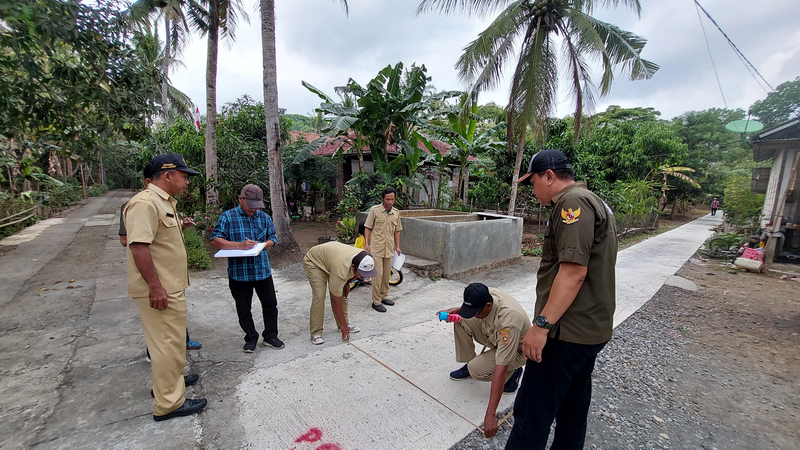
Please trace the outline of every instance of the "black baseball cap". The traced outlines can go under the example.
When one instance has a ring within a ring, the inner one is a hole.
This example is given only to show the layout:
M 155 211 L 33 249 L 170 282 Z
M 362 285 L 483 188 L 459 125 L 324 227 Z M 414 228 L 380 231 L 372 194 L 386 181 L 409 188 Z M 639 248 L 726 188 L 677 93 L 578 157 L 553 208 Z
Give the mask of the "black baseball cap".
M 464 300 L 459 313 L 460 316 L 465 319 L 474 317 L 477 314 L 484 308 L 486 304 L 493 300 L 487 286 L 481 283 L 472 283 L 465 288 L 464 293 Z
M 173 154 L 156 155 L 151 161 L 150 164 L 151 170 L 153 175 L 160 172 L 168 170 L 178 170 L 186 173 L 190 175 L 198 175 L 201 173 L 188 168 L 183 158 L 180 154 L 173 153 Z
M 516 183 L 520 183 L 528 179 L 532 174 L 544 172 L 549 169 L 554 170 L 565 169 L 572 170 L 573 166 L 565 154 L 559 150 L 553 149 L 545 149 L 533 155 L 530 161 L 527 172 L 525 175 L 516 180 Z

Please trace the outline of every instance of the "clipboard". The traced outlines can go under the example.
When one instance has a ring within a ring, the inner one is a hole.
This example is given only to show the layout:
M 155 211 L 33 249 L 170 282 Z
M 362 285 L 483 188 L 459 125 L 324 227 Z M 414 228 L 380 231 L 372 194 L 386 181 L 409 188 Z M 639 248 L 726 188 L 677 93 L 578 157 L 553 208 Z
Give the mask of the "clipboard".
M 245 250 L 234 249 L 232 250 L 219 250 L 213 257 L 219 258 L 242 257 L 253 257 L 258 255 L 266 246 L 266 242 L 257 243 L 253 248 Z

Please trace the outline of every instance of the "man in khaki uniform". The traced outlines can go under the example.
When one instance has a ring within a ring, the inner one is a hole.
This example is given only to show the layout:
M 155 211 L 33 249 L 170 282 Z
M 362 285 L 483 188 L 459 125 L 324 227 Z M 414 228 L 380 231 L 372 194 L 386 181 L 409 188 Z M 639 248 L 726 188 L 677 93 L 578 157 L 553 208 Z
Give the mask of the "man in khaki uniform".
M 490 397 L 484 420 L 484 434 L 490 438 L 495 435 L 498 427 L 496 416 L 496 411 L 502 394 L 513 394 L 517 389 L 519 379 L 526 361 L 522 351 L 522 339 L 531 327 L 531 321 L 523 309 L 511 295 L 498 289 L 490 288 L 481 283 L 473 283 L 465 288 L 463 306 L 444 310 L 449 314 L 447 322 L 454 322 L 456 361 L 468 363 L 461 368 L 450 373 L 450 378 L 457 381 L 464 380 L 471 377 L 480 381 L 491 381 Z M 480 355 L 476 356 L 474 341 L 484 346 L 484 350 Z
M 545 449 L 552 424 L 556 423 L 552 448 L 584 448 L 592 388 L 591 377 L 597 356 L 612 336 L 615 307 L 615 268 L 617 252 L 616 224 L 612 211 L 597 195 L 588 190 L 585 184 L 575 181 L 571 163 L 564 153 L 555 149 L 545 149 L 532 156 L 526 174 L 516 182 L 531 182 L 533 192 L 540 204 L 552 206 L 543 240 L 542 257 L 537 276 L 534 324 L 523 339 L 523 353 L 528 358 L 523 379 L 514 404 L 514 424 L 506 445 L 507 450 Z
M 303 266 L 312 289 L 312 302 L 310 312 L 310 324 L 311 342 L 316 345 L 324 343 L 322 336 L 323 329 L 326 289 L 330 292 L 331 305 L 336 323 L 340 330 L 344 342 L 348 342 L 350 333 L 359 333 L 359 328 L 349 325 L 347 314 L 347 299 L 350 288 L 350 281 L 360 278 L 375 277 L 376 273 L 374 259 L 365 251 L 355 247 L 337 242 L 330 242 L 312 247 L 303 258 Z
M 387 312 L 384 304 L 390 306 L 395 305 L 394 301 L 388 299 L 389 285 L 393 258 L 396 250 L 398 254 L 402 253 L 399 243 L 402 226 L 398 210 L 393 207 L 396 196 L 395 190 L 388 186 L 382 193 L 382 203 L 371 208 L 365 223 L 365 250 L 373 256 L 378 276 L 373 280 L 372 297 L 373 303 L 372 308 L 379 312 Z
M 186 359 L 186 304 L 184 292 L 189 283 L 187 253 L 173 195 L 180 195 L 189 183 L 189 176 L 199 173 L 188 168 L 179 154 L 157 155 L 150 163 L 154 179 L 147 188 L 132 198 L 125 209 L 124 216 L 128 239 L 127 261 L 129 294 L 134 300 L 139 312 L 152 362 L 151 366 L 154 401 L 153 417 L 157 422 L 198 412 L 206 406 L 206 399 L 185 399 L 185 382 L 183 375 Z

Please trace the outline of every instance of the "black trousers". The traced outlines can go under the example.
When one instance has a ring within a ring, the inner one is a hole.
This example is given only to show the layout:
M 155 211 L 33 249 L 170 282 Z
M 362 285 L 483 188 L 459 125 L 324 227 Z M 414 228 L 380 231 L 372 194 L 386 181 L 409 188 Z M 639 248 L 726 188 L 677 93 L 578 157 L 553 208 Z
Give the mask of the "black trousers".
M 523 379 L 514 404 L 514 424 L 505 449 L 545 449 L 552 424 L 556 420 L 555 436 L 551 449 L 583 449 L 585 438 L 588 411 L 591 400 L 591 376 L 597 355 L 606 344 L 584 345 L 560 341 L 549 337 L 542 353 L 542 362 L 527 361 Z
M 229 287 L 235 303 L 240 326 L 245 333 L 245 342 L 258 342 L 259 334 L 256 330 L 251 311 L 253 291 L 255 291 L 260 301 L 262 308 L 264 326 L 263 339 L 277 338 L 278 334 L 277 322 L 278 318 L 277 301 L 272 276 L 263 280 L 243 282 L 229 278 Z

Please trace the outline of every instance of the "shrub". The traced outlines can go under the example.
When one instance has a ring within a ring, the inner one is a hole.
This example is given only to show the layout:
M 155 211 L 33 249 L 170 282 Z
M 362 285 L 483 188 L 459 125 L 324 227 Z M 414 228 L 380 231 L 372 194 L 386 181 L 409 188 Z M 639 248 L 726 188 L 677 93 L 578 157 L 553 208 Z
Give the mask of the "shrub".
M 206 270 L 211 268 L 211 257 L 205 247 L 203 238 L 198 233 L 196 230 L 189 228 L 184 233 L 184 239 L 188 255 L 188 265 L 191 270 Z
M 106 193 L 109 189 L 107 185 L 103 184 L 95 184 L 87 189 L 87 195 L 90 197 L 97 197 L 102 195 Z
M 764 201 L 764 195 L 757 194 L 753 194 L 751 190 L 751 179 L 745 176 L 737 176 L 732 181 L 725 189 L 723 200 L 721 207 L 725 214 L 725 220 L 730 223 L 741 225 L 748 225 L 758 220 Z

